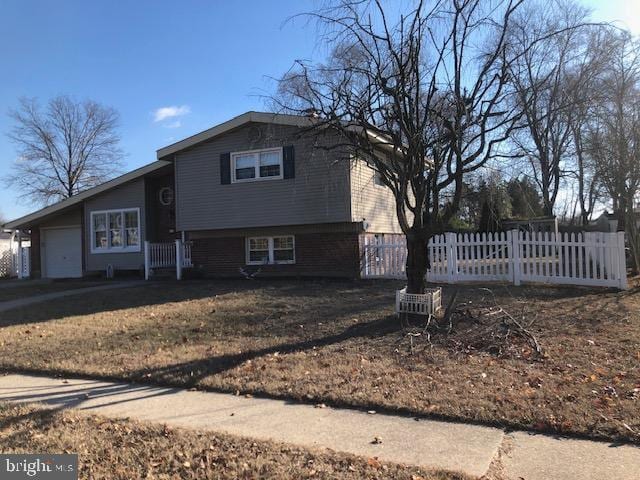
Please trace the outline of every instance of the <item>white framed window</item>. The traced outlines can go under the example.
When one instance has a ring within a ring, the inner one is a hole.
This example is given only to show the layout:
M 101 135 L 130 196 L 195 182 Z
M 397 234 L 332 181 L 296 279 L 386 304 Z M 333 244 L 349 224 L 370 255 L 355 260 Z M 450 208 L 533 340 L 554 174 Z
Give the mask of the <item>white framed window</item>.
M 130 209 L 123 209 L 96 211 L 90 212 L 91 232 L 91 253 L 141 252 L 140 237 L 140 212 L 139 208 L 132 208 Z
M 293 235 L 284 235 L 283 236 L 263 237 L 255 237 L 247 238 L 246 251 L 246 263 L 251 265 L 272 264 L 291 264 L 295 263 L 295 240 Z
M 265 149 L 240 152 L 235 152 L 231 154 L 231 179 L 232 183 L 238 183 L 252 181 L 283 179 L 283 150 L 280 146 L 279 148 Z

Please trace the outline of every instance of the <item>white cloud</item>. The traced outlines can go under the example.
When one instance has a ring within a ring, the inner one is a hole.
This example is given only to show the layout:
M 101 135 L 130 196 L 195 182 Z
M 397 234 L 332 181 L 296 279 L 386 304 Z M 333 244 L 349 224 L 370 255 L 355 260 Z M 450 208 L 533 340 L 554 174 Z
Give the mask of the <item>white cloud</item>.
M 154 122 L 160 122 L 164 120 L 185 115 L 190 113 L 190 107 L 187 105 L 180 106 L 172 106 L 162 107 L 155 110 L 154 115 Z

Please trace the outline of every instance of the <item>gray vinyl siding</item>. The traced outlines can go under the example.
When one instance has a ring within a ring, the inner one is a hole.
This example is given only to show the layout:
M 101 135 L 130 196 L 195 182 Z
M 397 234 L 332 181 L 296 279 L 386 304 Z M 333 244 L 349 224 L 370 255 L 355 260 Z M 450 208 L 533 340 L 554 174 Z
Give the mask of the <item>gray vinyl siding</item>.
M 144 253 L 143 248 L 146 230 L 145 217 L 145 180 L 141 178 L 113 189 L 89 199 L 85 203 L 85 239 L 86 271 L 104 271 L 110 263 L 117 270 L 136 270 L 144 265 Z M 91 212 L 96 211 L 118 209 L 126 209 L 129 208 L 140 208 L 140 238 L 141 248 L 139 252 L 114 253 L 91 253 Z
M 81 213 L 81 208 L 77 207 L 72 210 L 62 213 L 50 219 L 46 220 L 40 224 L 40 228 L 50 228 L 73 227 L 77 227 L 81 226 L 82 222 Z
M 356 160 L 351 163 L 351 208 L 354 221 L 366 221 L 369 225 L 367 231 L 373 233 L 391 233 L 398 234 L 402 233 L 396 214 L 395 203 L 395 198 L 391 190 L 385 186 L 376 185 L 374 181 L 374 170 L 361 160 Z
M 249 124 L 186 150 L 175 155 L 176 207 L 176 226 L 178 231 L 190 231 L 289 225 L 351 222 L 348 162 L 340 159 L 338 152 L 316 149 L 313 145 L 314 138 L 298 138 L 296 127 L 268 124 Z M 220 184 L 220 154 L 262 148 L 281 147 L 293 144 L 295 151 L 295 178 L 230 184 Z

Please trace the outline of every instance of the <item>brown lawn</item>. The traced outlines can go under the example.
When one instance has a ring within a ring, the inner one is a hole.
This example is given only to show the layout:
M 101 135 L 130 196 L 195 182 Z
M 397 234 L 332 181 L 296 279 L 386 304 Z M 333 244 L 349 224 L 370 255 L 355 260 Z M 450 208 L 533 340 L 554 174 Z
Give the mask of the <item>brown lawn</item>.
M 340 453 L 307 449 L 273 442 L 257 441 L 229 435 L 177 429 L 126 420 L 110 420 L 103 417 L 68 411 L 52 411 L 33 406 L 12 406 L 0 404 L 0 450 L 4 453 L 62 452 L 77 453 L 79 457 L 79 478 L 118 480 L 142 478 L 165 479 L 171 478 L 190 479 L 354 479 L 463 480 L 468 477 L 458 474 L 427 471 L 412 467 L 380 462 L 375 458 L 368 459 Z
M 9 301 L 39 295 L 69 290 L 96 286 L 105 282 L 94 280 L 62 280 L 50 281 L 10 280 L 2 280 L 0 283 L 0 302 Z
M 413 337 L 413 344 L 392 313 L 393 293 L 399 282 L 237 281 L 170 282 L 72 297 L 0 315 L 0 368 L 98 376 L 298 399 L 310 402 L 393 410 L 511 427 L 640 441 L 640 290 L 621 292 L 577 288 L 493 286 L 492 293 L 474 286 L 461 287 L 457 300 L 459 310 L 472 316 L 458 315 L 451 334 L 435 333 L 429 343 L 424 335 Z M 522 320 L 545 348 L 545 356 L 539 359 L 522 339 L 498 325 L 486 342 L 474 338 L 474 332 L 484 331 L 486 320 L 499 317 L 486 308 L 494 304 L 493 295 L 497 303 Z M 445 288 L 445 304 L 452 290 Z M 486 315 L 476 321 L 480 311 Z

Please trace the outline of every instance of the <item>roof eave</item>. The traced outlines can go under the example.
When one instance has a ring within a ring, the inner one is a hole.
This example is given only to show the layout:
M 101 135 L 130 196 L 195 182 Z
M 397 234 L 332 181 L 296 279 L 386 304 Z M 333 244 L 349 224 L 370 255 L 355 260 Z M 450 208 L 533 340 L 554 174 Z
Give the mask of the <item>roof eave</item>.
M 258 123 L 268 123 L 301 127 L 308 127 L 313 125 L 314 120 L 312 117 L 264 112 L 249 111 L 208 129 L 186 138 L 180 141 L 157 150 L 157 160 L 165 159 L 174 154 L 203 142 L 210 140 L 224 133 L 228 132 L 245 124 L 253 122 Z
M 62 211 L 79 204 L 88 199 L 96 195 L 134 180 L 147 174 L 168 166 L 172 162 L 162 161 L 156 161 L 122 175 L 97 186 L 84 191 L 74 196 L 53 204 L 19 218 L 13 220 L 2 225 L 2 228 L 11 230 L 25 228 L 48 216 Z

